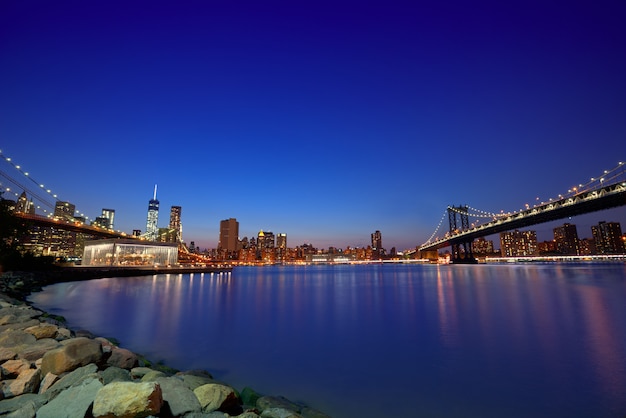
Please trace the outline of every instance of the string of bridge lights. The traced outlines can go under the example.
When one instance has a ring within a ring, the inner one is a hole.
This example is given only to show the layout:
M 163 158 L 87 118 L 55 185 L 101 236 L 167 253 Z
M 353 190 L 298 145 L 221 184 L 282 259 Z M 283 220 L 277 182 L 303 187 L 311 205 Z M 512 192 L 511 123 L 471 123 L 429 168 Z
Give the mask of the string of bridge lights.
M 53 193 L 51 189 L 47 189 L 43 183 L 38 182 L 26 171 L 19 165 L 14 162 L 11 157 L 6 156 L 0 149 L 0 156 L 3 159 L 15 169 L 30 180 L 39 187 L 39 190 L 47 194 L 55 200 L 55 202 L 60 200 L 57 194 Z M 0 175 L 6 178 L 17 186 L 20 187 L 38 199 L 41 203 L 53 208 L 55 208 L 35 193 L 8 176 L 1 172 Z M 3 186 L 4 190 L 15 195 L 17 198 L 20 195 L 15 191 L 11 190 L 10 187 Z M 36 209 L 42 210 L 48 216 L 53 215 L 40 206 L 36 206 Z M 87 220 L 90 219 L 76 209 L 77 214 L 78 213 Z
M 602 175 L 597 177 L 591 177 L 589 181 L 584 184 L 580 184 L 569 189 L 565 195 L 559 194 L 557 198 L 550 198 L 548 202 L 555 200 L 561 200 L 592 189 L 592 185 L 600 183 L 601 187 L 605 182 L 608 184 L 613 181 L 619 179 L 620 176 L 624 176 L 623 182 L 626 182 L 625 170 L 626 166 L 625 162 L 620 161 L 617 166 L 609 170 L 604 170 Z M 443 214 L 436 228 L 429 238 L 422 246 L 430 243 L 436 235 L 443 223 L 448 210 L 475 218 L 490 218 L 495 220 L 500 217 L 505 217 L 519 212 L 504 212 L 497 213 L 485 211 L 468 206 L 463 210 L 457 207 L 449 206 Z M 526 204 L 526 211 L 531 205 Z M 547 202 L 541 201 L 542 206 Z M 520 213 L 525 209 L 520 209 Z M 540 200 L 537 196 L 536 200 Z

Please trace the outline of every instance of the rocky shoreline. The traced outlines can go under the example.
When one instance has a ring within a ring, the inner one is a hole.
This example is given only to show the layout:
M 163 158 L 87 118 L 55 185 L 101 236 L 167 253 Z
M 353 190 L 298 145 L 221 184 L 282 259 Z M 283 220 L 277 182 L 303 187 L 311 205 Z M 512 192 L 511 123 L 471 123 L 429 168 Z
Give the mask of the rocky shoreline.
M 44 418 L 75 417 L 94 418 L 169 417 L 204 418 L 230 417 L 305 418 L 323 418 L 328 416 L 314 409 L 279 396 L 264 396 L 247 387 L 239 391 L 226 383 L 215 380 L 208 371 L 196 370 L 182 372 L 152 364 L 147 360 L 105 338 L 92 336 L 88 331 L 71 330 L 64 326 L 62 318 L 52 316 L 29 305 L 25 300 L 28 295 L 48 284 L 65 281 L 61 272 L 55 271 L 42 273 L 4 273 L 0 278 L 0 416 L 15 418 Z M 80 280 L 77 276 L 69 280 Z

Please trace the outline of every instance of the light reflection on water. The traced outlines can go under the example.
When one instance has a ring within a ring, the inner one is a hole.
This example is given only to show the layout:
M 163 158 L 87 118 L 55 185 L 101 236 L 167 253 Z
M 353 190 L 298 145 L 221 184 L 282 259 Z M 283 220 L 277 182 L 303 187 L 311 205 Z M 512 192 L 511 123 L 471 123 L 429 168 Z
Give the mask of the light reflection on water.
M 505 416 L 509 417 L 590 416 L 626 416 L 626 266 L 621 264 L 540 265 L 415 266 L 397 265 L 237 268 L 230 274 L 159 275 L 150 277 L 116 278 L 52 285 L 30 298 L 33 304 L 49 312 L 66 316 L 71 327 L 88 329 L 97 334 L 116 337 L 127 348 L 180 369 L 204 368 L 240 389 L 247 384 L 262 392 L 304 401 L 337 417 L 421 416 L 438 417 Z

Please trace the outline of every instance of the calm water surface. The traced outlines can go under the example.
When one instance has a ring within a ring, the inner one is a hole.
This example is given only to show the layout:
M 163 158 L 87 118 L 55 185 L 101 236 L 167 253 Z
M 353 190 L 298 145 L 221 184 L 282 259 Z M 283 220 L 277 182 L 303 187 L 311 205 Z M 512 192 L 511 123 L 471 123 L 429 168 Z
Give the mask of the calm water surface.
M 280 395 L 312 405 L 334 417 L 626 417 L 626 264 L 534 264 L 528 265 L 421 266 L 417 265 L 324 266 L 235 268 L 231 274 L 158 275 L 146 277 L 116 278 L 52 285 L 30 298 L 38 308 L 67 317 L 69 327 L 87 329 L 96 334 L 118 338 L 122 346 L 182 370 L 202 368 L 239 389 L 247 385 L 264 394 Z

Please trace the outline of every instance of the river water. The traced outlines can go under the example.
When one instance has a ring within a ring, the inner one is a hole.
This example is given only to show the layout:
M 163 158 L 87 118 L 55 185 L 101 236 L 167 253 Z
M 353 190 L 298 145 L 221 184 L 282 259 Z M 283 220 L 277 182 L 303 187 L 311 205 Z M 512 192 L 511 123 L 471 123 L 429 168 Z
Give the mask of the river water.
M 606 264 L 404 265 L 363 265 L 236 267 L 231 274 L 160 275 L 55 284 L 29 297 L 36 307 L 65 317 L 73 329 L 88 329 L 95 334 L 117 338 L 124 347 L 181 370 L 204 369 L 240 390 L 247 385 L 262 393 L 282 396 L 306 403 L 334 417 L 622 417 L 626 416 L 626 263 Z

